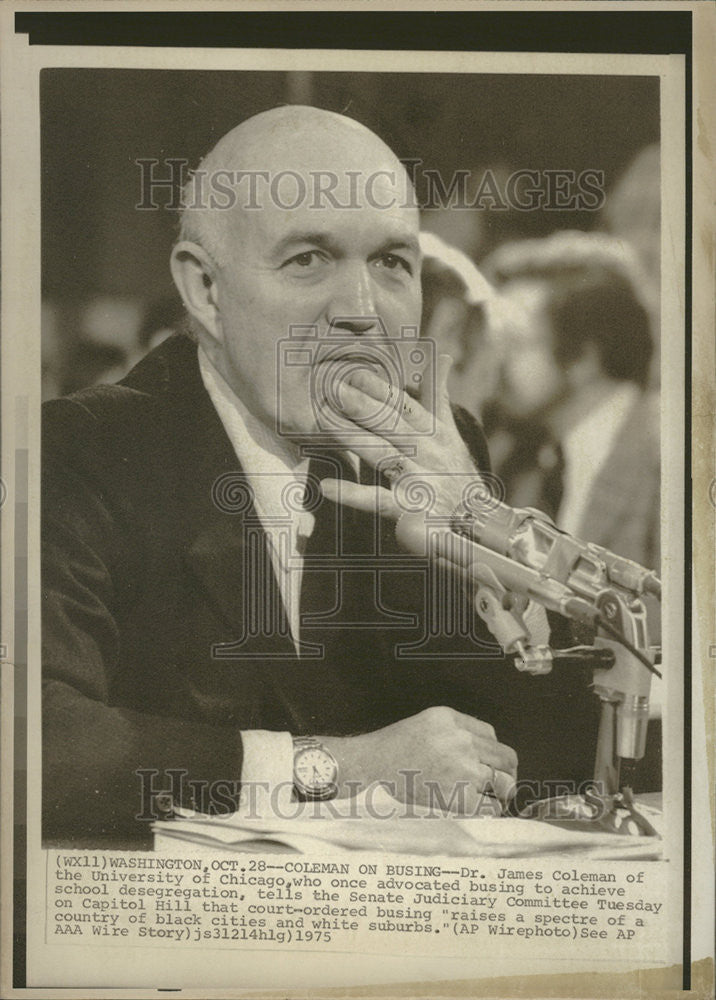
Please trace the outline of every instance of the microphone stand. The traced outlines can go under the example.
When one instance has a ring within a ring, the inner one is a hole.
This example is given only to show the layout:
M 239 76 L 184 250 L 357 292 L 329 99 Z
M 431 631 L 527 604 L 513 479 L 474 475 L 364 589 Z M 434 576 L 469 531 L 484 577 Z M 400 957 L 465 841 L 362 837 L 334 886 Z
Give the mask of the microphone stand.
M 592 646 L 584 646 L 571 650 L 553 650 L 546 646 L 531 646 L 522 616 L 504 588 L 481 584 L 475 596 L 476 609 L 507 653 L 514 652 L 516 668 L 534 674 L 550 672 L 555 659 L 574 659 L 594 665 L 594 690 L 602 702 L 592 788 L 582 795 L 562 795 L 541 800 L 520 811 L 521 816 L 571 826 L 575 824 L 622 834 L 654 836 L 657 832 L 647 818 L 637 810 L 631 787 L 623 781 L 623 762 L 636 762 L 644 756 L 648 722 L 651 673 L 639 659 L 619 642 L 604 635 L 597 635 Z M 656 650 L 648 647 L 645 608 L 639 599 L 628 601 L 618 592 L 606 590 L 599 597 L 600 612 L 620 634 L 653 662 Z
M 645 751 L 652 672 L 644 661 L 654 665 L 660 651 L 649 645 L 646 613 L 638 588 L 656 594 L 657 578 L 633 564 L 556 531 L 552 526 L 537 522 L 537 531 L 550 529 L 547 557 L 538 570 L 479 543 L 473 530 L 474 520 L 468 515 L 450 531 L 443 522 L 437 530 L 427 532 L 423 514 L 404 514 L 398 522 L 397 535 L 401 544 L 415 554 L 429 556 L 459 574 L 466 586 L 474 588 L 476 611 L 519 670 L 538 675 L 550 672 L 555 659 L 574 659 L 594 667 L 594 690 L 602 704 L 595 759 L 593 788 L 582 795 L 556 796 L 538 801 L 521 810 L 518 815 L 554 823 L 640 836 L 658 836 L 652 824 L 636 809 L 631 786 L 622 779 L 628 763 L 640 760 Z M 545 644 L 534 644 L 524 614 L 531 600 L 572 620 L 597 630 L 593 645 L 555 651 Z

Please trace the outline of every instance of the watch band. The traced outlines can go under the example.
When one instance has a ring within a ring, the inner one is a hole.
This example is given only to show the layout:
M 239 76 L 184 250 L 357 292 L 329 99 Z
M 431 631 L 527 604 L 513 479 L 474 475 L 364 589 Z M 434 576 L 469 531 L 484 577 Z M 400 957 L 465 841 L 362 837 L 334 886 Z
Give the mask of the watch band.
M 293 739 L 294 750 L 312 747 L 317 747 L 324 750 L 329 753 L 317 737 L 313 736 L 294 736 Z

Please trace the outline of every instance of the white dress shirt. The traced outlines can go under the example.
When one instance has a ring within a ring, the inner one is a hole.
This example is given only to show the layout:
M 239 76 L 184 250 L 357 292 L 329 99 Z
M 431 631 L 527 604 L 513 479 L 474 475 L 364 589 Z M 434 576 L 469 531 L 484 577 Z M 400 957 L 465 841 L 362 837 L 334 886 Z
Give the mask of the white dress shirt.
M 585 513 L 592 487 L 614 446 L 617 436 L 635 403 L 639 392 L 638 387 L 630 382 L 624 382 L 607 395 L 602 402 L 567 431 L 561 441 L 565 462 L 563 495 L 556 521 L 559 528 L 578 537 L 582 520 Z
M 252 491 L 256 513 L 268 537 L 271 559 L 288 619 L 292 637 L 298 652 L 299 628 L 299 603 L 303 560 L 300 555 L 302 542 L 312 534 L 315 518 L 309 511 L 293 509 L 296 505 L 287 505 L 283 498 L 284 490 L 292 484 L 302 487 L 306 484 L 309 460 L 300 456 L 296 447 L 274 433 L 250 413 L 200 348 L 199 363 L 202 379 L 245 474 Z
M 292 483 L 305 484 L 308 470 L 308 458 L 301 459 L 295 446 L 273 433 L 250 413 L 200 347 L 198 354 L 202 380 L 251 487 L 256 512 L 267 535 L 272 563 L 288 619 L 292 638 L 298 653 L 301 576 L 303 565 L 300 549 L 302 540 L 311 536 L 315 521 L 311 512 L 289 509 L 282 498 L 283 490 Z M 266 804 L 273 788 L 282 787 L 281 797 L 290 796 L 293 773 L 293 747 L 291 733 L 259 730 L 242 731 L 243 755 L 241 778 L 243 787 L 256 782 L 256 796 L 251 802 L 260 812 Z

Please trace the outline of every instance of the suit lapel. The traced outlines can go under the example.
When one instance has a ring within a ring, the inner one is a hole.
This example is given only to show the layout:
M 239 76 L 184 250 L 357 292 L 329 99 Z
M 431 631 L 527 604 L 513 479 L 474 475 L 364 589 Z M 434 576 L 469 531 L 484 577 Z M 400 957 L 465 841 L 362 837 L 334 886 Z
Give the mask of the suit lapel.
M 184 560 L 207 599 L 225 625 L 220 637 L 231 636 L 213 655 L 233 659 L 275 656 L 296 658 L 288 627 L 287 616 L 271 561 L 267 537 L 256 514 L 248 481 L 201 379 L 195 345 L 184 336 L 171 337 L 154 353 L 149 371 L 139 366 L 126 382 L 134 388 L 157 395 L 159 419 L 162 425 L 167 469 L 178 470 L 176 477 L 167 483 L 167 505 L 181 513 L 186 533 Z
M 295 659 L 296 655 L 290 632 L 287 614 L 273 565 L 269 541 L 255 509 L 247 476 L 234 455 L 234 469 L 217 474 L 205 496 L 210 496 L 199 529 L 186 548 L 186 561 L 208 596 L 225 620 L 235 638 L 214 648 L 213 655 L 219 659 L 266 658 Z

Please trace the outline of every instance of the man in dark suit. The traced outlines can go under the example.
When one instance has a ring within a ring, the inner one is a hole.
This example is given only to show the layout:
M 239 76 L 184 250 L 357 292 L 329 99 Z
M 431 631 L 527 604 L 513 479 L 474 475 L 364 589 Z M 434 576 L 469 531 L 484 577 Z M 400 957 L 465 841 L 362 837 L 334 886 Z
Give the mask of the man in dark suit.
M 654 348 L 648 314 L 640 292 L 640 274 L 633 251 L 627 244 L 603 234 L 566 231 L 544 238 L 503 245 L 486 263 L 500 289 L 503 317 L 501 328 L 504 356 L 498 398 L 501 413 L 509 420 L 522 422 L 521 439 L 531 426 L 543 426 L 561 451 L 561 475 L 550 509 L 559 527 L 648 567 L 659 567 L 660 472 L 658 395 L 647 387 Z M 544 506 L 538 472 L 540 447 L 528 447 L 518 438 L 515 448 L 523 453 L 500 465 L 511 504 Z
M 517 757 L 482 717 L 509 718 L 511 690 L 498 687 L 505 664 L 473 627 L 425 633 L 425 571 L 398 553 L 391 528 L 400 510 L 393 487 L 407 470 L 425 478 L 471 476 L 487 459 L 480 429 L 464 413 L 454 417 L 446 395 L 447 359 L 434 364 L 409 333 L 418 327 L 421 300 L 417 213 L 402 165 L 376 136 L 349 119 L 312 108 L 286 107 L 255 116 L 221 139 L 187 187 L 180 238 L 172 254 L 172 272 L 191 321 L 191 336 L 170 337 L 116 387 L 97 387 L 48 405 L 43 456 L 44 829 L 46 838 L 96 839 L 103 835 L 145 836 L 158 792 L 210 812 L 237 808 L 242 787 L 287 785 L 300 797 L 326 799 L 384 779 L 402 800 L 425 802 L 436 788 L 448 801 L 460 784 L 471 812 L 487 787 L 506 802 L 514 784 Z M 462 648 L 471 675 L 483 665 L 481 687 L 473 688 L 455 657 Z M 435 665 L 448 648 L 447 669 Z
M 489 441 L 495 469 L 505 484 L 508 502 L 518 507 L 535 506 L 551 514 L 560 529 L 659 571 L 660 561 L 660 397 L 649 385 L 654 346 L 647 302 L 643 294 L 644 278 L 632 248 L 624 241 L 598 232 L 562 231 L 543 238 L 504 244 L 483 263 L 500 291 L 501 322 L 495 324 L 505 351 L 496 399 L 495 430 Z M 637 791 L 661 788 L 659 715 L 662 683 L 655 678 L 651 696 L 652 720 L 646 758 L 640 763 L 636 781 Z M 646 597 L 650 642 L 660 642 L 660 608 L 656 599 Z

